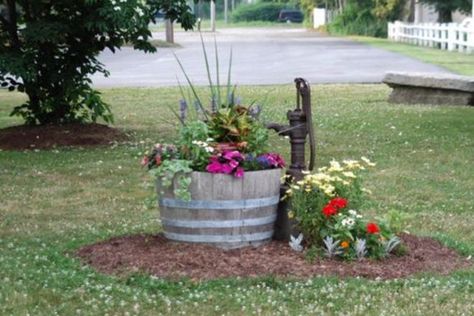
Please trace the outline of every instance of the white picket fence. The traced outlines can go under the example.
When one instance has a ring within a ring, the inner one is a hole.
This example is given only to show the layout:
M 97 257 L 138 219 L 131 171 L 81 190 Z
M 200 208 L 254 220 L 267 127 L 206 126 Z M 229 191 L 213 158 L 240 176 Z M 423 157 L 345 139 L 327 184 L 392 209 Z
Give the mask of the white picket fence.
M 396 22 L 388 24 L 388 38 L 395 41 L 436 48 L 452 51 L 456 51 L 470 53 L 474 53 L 474 29 L 473 25 L 452 23 L 445 24 L 433 23 L 413 24 L 396 21 Z

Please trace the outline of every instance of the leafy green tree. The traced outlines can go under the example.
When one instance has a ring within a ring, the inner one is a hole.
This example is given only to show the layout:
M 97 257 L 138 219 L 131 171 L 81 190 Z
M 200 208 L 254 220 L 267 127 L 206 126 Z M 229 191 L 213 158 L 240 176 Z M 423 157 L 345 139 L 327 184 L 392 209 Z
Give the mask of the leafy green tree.
M 470 12 L 472 5 L 472 0 L 421 0 L 421 2 L 432 5 L 434 6 L 439 15 L 438 22 L 443 23 L 448 23 L 452 22 L 452 12 L 459 10 L 465 12 Z
M 12 91 L 16 90 L 27 93 L 28 102 L 14 108 L 12 115 L 22 116 L 27 124 L 41 124 L 95 121 L 100 117 L 107 122 L 112 122 L 112 115 L 108 105 L 101 100 L 100 93 L 92 88 L 90 76 L 95 73 L 101 73 L 107 76 L 108 72 L 96 58 L 102 50 L 109 49 L 114 52 L 126 43 L 131 43 L 134 48 L 146 52 L 152 52 L 156 50 L 148 41 L 151 35 L 148 27 L 158 10 L 164 11 L 167 18 L 178 21 L 186 29 L 192 28 L 195 19 L 185 0 L 4 0 L 0 7 L 0 85 Z

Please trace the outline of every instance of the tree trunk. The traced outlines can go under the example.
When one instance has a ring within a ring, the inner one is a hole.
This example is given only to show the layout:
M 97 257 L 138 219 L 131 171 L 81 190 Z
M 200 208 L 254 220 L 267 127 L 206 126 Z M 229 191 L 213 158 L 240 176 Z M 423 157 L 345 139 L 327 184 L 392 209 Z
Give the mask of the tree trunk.
M 438 22 L 441 23 L 450 23 L 453 21 L 452 18 L 452 11 L 449 9 L 442 8 L 438 8 Z
M 410 0 L 409 7 L 409 13 L 407 18 L 407 22 L 412 23 L 415 21 L 415 8 L 416 0 Z

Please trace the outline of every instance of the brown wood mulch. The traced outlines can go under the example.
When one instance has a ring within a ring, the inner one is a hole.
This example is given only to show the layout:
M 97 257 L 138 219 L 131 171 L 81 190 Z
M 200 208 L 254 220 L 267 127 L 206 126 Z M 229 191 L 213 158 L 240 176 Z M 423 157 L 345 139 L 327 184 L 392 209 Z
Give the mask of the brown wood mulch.
M 368 260 L 345 262 L 339 260 L 319 259 L 311 263 L 305 259 L 303 254 L 295 252 L 284 242 L 273 241 L 257 248 L 250 247 L 225 251 L 211 246 L 171 242 L 161 235 L 139 235 L 118 237 L 79 249 L 76 254 L 85 263 L 104 273 L 123 275 L 132 272 L 143 272 L 166 279 L 188 278 L 192 280 L 206 280 L 218 278 L 235 277 L 278 276 L 299 279 L 322 275 L 333 275 L 343 277 L 358 277 L 388 279 L 403 278 L 422 272 L 433 272 L 445 275 L 455 270 L 470 267 L 471 262 L 433 239 L 404 234 L 400 237 L 408 249 L 408 253 L 400 257 L 392 256 L 382 261 Z
M 101 124 L 92 123 L 88 124 L 76 124 L 54 125 L 32 126 L 21 125 L 0 129 L 0 149 L 5 150 L 20 150 L 49 149 L 57 147 L 69 147 L 74 146 L 89 147 L 94 146 L 109 145 L 114 142 L 127 140 L 127 137 L 125 133 L 117 129 Z

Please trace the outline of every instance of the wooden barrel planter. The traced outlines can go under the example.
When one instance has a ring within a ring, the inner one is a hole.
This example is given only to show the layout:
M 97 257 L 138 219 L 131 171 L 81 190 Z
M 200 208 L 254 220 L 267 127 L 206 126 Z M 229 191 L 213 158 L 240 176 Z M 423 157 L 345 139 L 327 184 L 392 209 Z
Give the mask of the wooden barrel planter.
M 164 234 L 168 239 L 176 241 L 211 244 L 223 248 L 238 248 L 252 245 L 256 246 L 271 240 L 273 234 L 279 200 L 281 169 L 276 169 L 246 172 L 243 178 L 236 178 L 229 175 L 200 172 L 192 172 L 190 189 L 192 200 L 186 201 L 175 199 L 171 189 L 165 189 L 160 196 L 159 204 L 160 208 L 160 217 L 163 228 Z

